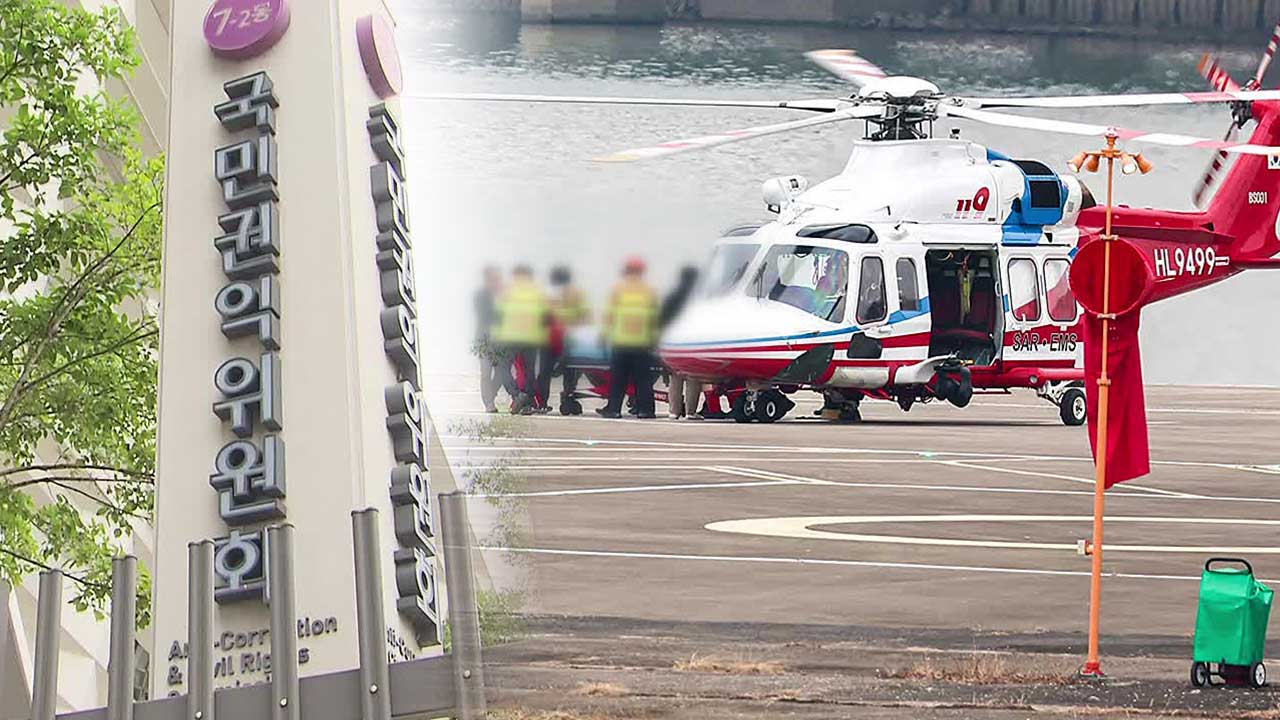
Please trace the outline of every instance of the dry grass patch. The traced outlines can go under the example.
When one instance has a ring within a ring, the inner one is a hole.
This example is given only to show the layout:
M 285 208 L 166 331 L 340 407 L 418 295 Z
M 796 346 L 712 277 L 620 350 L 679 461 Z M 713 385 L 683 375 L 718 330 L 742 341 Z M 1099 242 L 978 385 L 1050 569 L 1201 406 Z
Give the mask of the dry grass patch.
M 598 697 L 607 697 L 614 698 L 627 696 L 631 692 L 625 687 L 614 683 L 600 682 L 586 682 L 581 684 L 571 692 L 575 695 Z
M 743 659 L 729 659 L 712 656 L 699 656 L 695 654 L 688 660 L 682 660 L 675 663 L 672 668 L 677 671 L 688 672 L 719 673 L 737 675 L 775 675 L 784 673 L 785 668 L 780 662 Z
M 536 710 L 530 710 L 519 708 L 507 708 L 503 709 L 490 710 L 487 716 L 488 720 L 611 720 L 605 716 L 595 714 L 587 715 L 572 712 L 557 710 L 550 711 Z
M 1018 665 L 1005 656 L 992 653 L 975 653 L 967 657 L 940 659 L 928 657 L 908 667 L 884 673 L 883 677 L 894 679 L 905 679 L 980 685 L 1007 684 L 1058 685 L 1072 684 L 1077 681 L 1075 674 Z

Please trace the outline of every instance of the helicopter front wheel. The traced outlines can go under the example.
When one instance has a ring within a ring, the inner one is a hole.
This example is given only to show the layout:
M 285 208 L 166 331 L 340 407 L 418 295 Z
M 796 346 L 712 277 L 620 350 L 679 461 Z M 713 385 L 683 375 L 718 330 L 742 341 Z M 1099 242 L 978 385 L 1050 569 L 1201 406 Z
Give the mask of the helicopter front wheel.
M 1087 400 L 1084 391 L 1077 387 L 1071 387 L 1064 392 L 1059 403 L 1059 415 L 1065 426 L 1081 426 L 1087 419 Z

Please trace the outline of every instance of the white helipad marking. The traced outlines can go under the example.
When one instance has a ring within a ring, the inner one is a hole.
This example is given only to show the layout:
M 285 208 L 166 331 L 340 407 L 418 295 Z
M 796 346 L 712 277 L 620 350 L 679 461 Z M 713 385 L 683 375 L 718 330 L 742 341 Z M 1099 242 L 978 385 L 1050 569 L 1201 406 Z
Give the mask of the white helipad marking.
M 1028 515 L 975 515 L 806 516 L 750 519 L 714 522 L 704 525 L 706 529 L 719 532 L 802 539 L 820 539 L 856 542 L 945 547 L 1034 550 L 1077 551 L 1076 543 L 1045 543 L 862 534 L 816 530 L 813 526 L 903 523 L 972 523 L 1057 522 L 1090 523 L 1092 516 Z M 1105 544 L 1106 552 L 1130 552 L 1218 554 L 1280 554 L 1280 546 L 1232 547 L 1142 545 Z M 1142 523 L 1208 525 L 1280 526 L 1280 520 L 1229 518 L 1185 518 L 1118 516 L 1106 519 L 1112 523 Z
M 970 459 L 986 459 L 997 458 L 1042 461 L 1084 462 L 1092 464 L 1094 460 L 1089 456 L 1070 456 L 1015 453 L 989 453 L 889 448 L 845 448 L 825 446 L 797 446 L 752 444 L 700 443 L 630 440 L 585 440 L 578 438 L 525 438 L 524 443 L 560 443 L 574 445 L 615 445 L 637 447 L 694 448 L 705 449 L 763 449 L 787 452 L 793 454 L 869 454 L 908 455 L 941 460 L 948 457 Z M 1195 467 L 1225 469 L 1257 472 L 1258 464 L 1247 464 L 1153 459 L 1150 464 L 1157 466 Z
M 604 494 L 615 494 L 645 492 L 755 487 L 797 484 L 792 481 L 781 481 L 774 481 L 678 484 L 639 486 L 631 486 L 623 488 L 596 488 L 493 494 L 479 494 L 474 497 L 547 497 Z
M 1244 408 L 1235 409 L 1231 408 L 1212 408 L 1162 407 L 1147 407 L 1147 413 L 1189 414 L 1210 415 L 1258 415 L 1269 416 L 1280 415 L 1280 410 Z M 1006 408 L 1029 409 L 1046 409 L 1051 406 L 1044 404 L 1006 403 L 992 403 L 971 406 L 972 409 L 998 411 Z
M 716 562 L 734 562 L 813 566 L 834 566 L 891 569 L 949 571 L 969 573 L 985 573 L 1071 577 L 1089 577 L 1091 572 L 1045 569 L 894 562 L 781 557 L 766 557 L 682 554 L 616 551 L 531 548 L 484 547 L 480 550 L 538 555 L 622 559 L 644 559 Z M 1105 576 L 1111 578 L 1192 581 L 1199 581 L 1201 576 L 1105 572 Z M 1274 583 L 1279 581 L 1262 579 L 1263 582 Z
M 942 464 L 957 467 L 961 467 L 999 473 L 1003 473 L 1064 480 L 1093 486 L 1097 481 L 1093 478 L 1085 478 L 1042 472 L 990 466 L 958 461 L 938 461 Z M 1198 497 L 1198 496 L 1139 485 L 1132 483 L 1126 483 L 1125 488 L 1143 491 L 1148 493 L 1181 497 Z

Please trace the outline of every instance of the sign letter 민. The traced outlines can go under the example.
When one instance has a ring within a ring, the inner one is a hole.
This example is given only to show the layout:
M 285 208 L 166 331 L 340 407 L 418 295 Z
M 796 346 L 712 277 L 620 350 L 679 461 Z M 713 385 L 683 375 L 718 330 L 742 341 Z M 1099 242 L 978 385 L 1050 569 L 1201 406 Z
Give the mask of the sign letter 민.
M 277 179 L 276 110 L 279 104 L 267 73 L 259 72 L 223 84 L 228 100 L 215 106 L 214 113 L 225 131 L 253 133 L 214 151 L 214 174 L 228 211 L 217 218 L 221 233 L 212 241 L 228 283 L 212 299 L 222 335 L 229 341 L 253 337 L 261 349 L 251 357 L 235 357 L 219 365 L 212 380 L 219 396 L 211 410 L 233 437 L 218 452 L 208 481 L 217 495 L 220 516 L 230 529 L 230 535 L 215 540 L 215 599 L 221 603 L 266 598 L 265 533 L 254 525 L 285 517 L 285 446 L 282 436 L 281 330 L 280 241 Z
M 385 389 L 386 423 L 391 439 L 396 466 L 390 474 L 390 495 L 394 508 L 395 534 L 400 547 L 394 554 L 398 612 L 413 624 L 419 645 L 435 645 L 441 641 L 436 584 L 437 571 L 433 520 L 430 507 L 431 492 L 427 466 L 428 427 L 420 392 L 419 339 L 403 149 L 400 143 L 398 122 L 384 103 L 371 107 L 366 125 L 377 164 L 370 168 L 371 193 L 377 211 L 376 263 L 383 306 L 380 319 L 386 354 L 398 381 Z

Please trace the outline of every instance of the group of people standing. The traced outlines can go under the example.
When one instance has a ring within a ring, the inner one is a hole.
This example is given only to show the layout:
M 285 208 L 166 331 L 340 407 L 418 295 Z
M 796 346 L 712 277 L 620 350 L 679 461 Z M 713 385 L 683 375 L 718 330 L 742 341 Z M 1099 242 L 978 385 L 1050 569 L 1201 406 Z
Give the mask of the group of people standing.
M 564 363 L 567 336 L 577 329 L 590 325 L 594 321 L 584 293 L 573 283 L 570 269 L 557 265 L 550 273 L 550 293 L 544 292 L 528 265 L 516 265 L 507 283 L 496 266 L 484 268 L 484 286 L 475 296 L 475 310 L 479 321 L 475 348 L 481 362 L 481 394 L 486 412 L 497 412 L 497 394 L 501 388 L 512 398 L 511 412 L 519 415 L 550 412 L 551 377 L 558 366 L 563 369 L 562 409 L 576 406 L 578 372 Z M 660 330 L 678 314 L 691 295 L 697 276 L 696 269 L 685 267 L 675 290 L 662 302 L 645 279 L 646 263 L 638 257 L 626 260 L 620 279 L 613 289 L 601 321 L 602 336 L 609 348 L 610 378 L 607 404 L 595 412 L 606 418 L 622 417 L 628 391 L 632 397 L 632 413 L 641 418 L 656 418 L 654 391 L 657 361 L 654 351 Z M 696 416 L 701 386 L 674 376 L 672 381 L 669 405 L 673 416 Z

